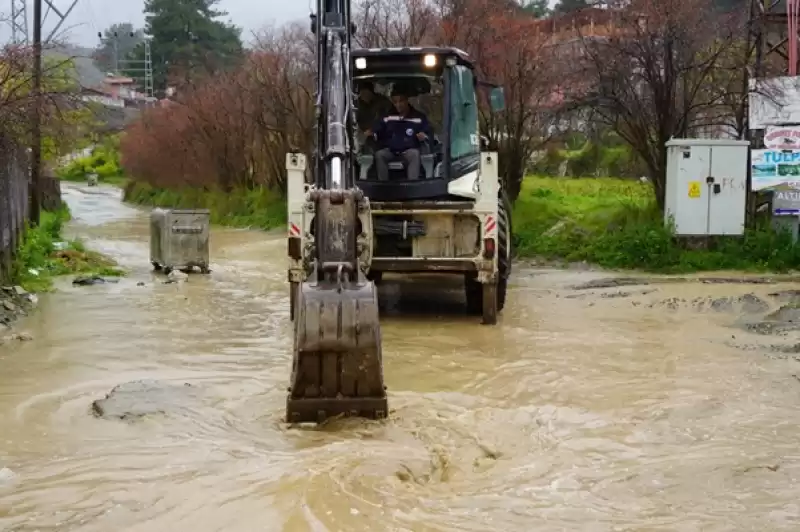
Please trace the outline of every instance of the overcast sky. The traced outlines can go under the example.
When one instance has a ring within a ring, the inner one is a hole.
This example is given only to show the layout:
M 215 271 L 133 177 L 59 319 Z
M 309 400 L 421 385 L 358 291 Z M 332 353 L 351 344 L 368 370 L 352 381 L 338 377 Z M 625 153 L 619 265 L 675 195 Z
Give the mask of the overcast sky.
M 145 0 L 78 0 L 77 5 L 64 23 L 65 37 L 71 42 L 82 46 L 95 47 L 98 43 L 97 33 L 115 23 L 130 22 L 140 28 L 144 23 L 143 6 Z M 253 31 L 257 31 L 271 24 L 306 18 L 311 10 L 309 5 L 315 5 L 315 0 L 220 0 L 219 9 L 229 13 L 227 18 L 243 29 L 243 39 L 248 42 Z M 0 0 L 0 14 L 6 19 L 10 10 L 11 0 Z M 52 0 L 53 5 L 64 13 L 73 0 Z M 11 36 L 7 23 L 3 23 L 0 32 L 0 40 L 5 41 Z M 45 33 L 54 26 L 56 19 L 51 13 L 45 21 Z M 29 19 L 32 17 L 32 1 L 28 0 Z
M 145 0 L 78 0 L 77 5 L 64 23 L 60 35 L 75 44 L 94 48 L 98 43 L 97 34 L 115 23 L 130 22 L 140 28 L 144 23 L 143 6 Z M 229 13 L 227 18 L 243 29 L 242 37 L 246 42 L 250 40 L 252 33 L 272 24 L 278 24 L 294 20 L 305 20 L 316 3 L 316 0 L 220 0 L 219 8 Z M 11 0 L 0 0 L 0 20 L 5 20 L 10 12 Z M 0 23 L 0 41 L 5 42 L 10 38 L 10 28 L 8 23 Z M 63 13 L 70 5 L 73 0 L 50 0 Z M 44 37 L 54 26 L 56 19 L 51 13 L 45 20 Z M 29 8 L 29 20 L 32 16 L 32 0 L 27 0 Z

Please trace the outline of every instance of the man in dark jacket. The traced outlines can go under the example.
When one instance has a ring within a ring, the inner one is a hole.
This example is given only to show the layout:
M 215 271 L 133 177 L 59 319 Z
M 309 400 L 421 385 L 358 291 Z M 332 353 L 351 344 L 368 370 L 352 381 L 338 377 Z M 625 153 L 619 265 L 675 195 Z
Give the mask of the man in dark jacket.
M 375 162 L 379 181 L 388 181 L 389 175 L 388 164 L 397 157 L 403 158 L 407 168 L 407 176 L 410 181 L 419 179 L 421 155 L 420 150 L 422 142 L 432 140 L 433 134 L 427 116 L 410 105 L 407 93 L 401 89 L 395 88 L 392 94 L 392 102 L 395 108 L 394 112 L 389 114 L 376 122 L 372 130 L 366 134 L 374 134 L 380 148 L 375 154 Z
M 357 104 L 357 122 L 361 131 L 367 131 L 374 123 L 392 110 L 392 105 L 389 99 L 383 95 L 375 92 L 373 83 L 366 81 L 359 84 L 359 94 Z

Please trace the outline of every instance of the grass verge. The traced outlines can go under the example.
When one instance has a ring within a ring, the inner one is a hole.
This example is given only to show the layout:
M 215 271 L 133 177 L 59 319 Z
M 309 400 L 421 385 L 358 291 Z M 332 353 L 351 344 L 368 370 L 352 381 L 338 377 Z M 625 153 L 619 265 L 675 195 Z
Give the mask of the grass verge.
M 267 230 L 286 224 L 286 204 L 284 199 L 274 192 L 265 188 L 250 190 L 241 189 L 228 193 L 190 188 L 175 190 L 158 189 L 137 181 L 132 181 L 125 186 L 124 201 L 134 204 L 156 207 L 171 208 L 201 208 L 210 210 L 210 223 L 235 227 L 249 227 Z
M 665 226 L 655 202 L 650 185 L 636 181 L 606 178 L 588 179 L 569 179 L 530 177 L 525 180 L 521 194 L 514 207 L 514 224 L 516 249 L 519 256 L 539 256 L 544 258 L 587 262 L 611 269 L 636 269 L 667 273 L 721 270 L 787 271 L 800 266 L 800 246 L 793 245 L 788 235 L 776 233 L 766 226 L 747 231 L 744 237 L 720 240 L 713 250 L 687 250 L 677 242 L 671 230 Z
M 560 178 L 528 177 L 513 210 L 515 251 L 519 258 L 537 257 L 572 262 L 583 261 L 610 269 L 634 269 L 665 273 L 683 273 L 720 270 L 767 271 L 784 272 L 800 266 L 800 246 L 793 245 L 788 235 L 776 233 L 767 227 L 747 231 L 744 237 L 720 240 L 713 250 L 693 250 L 684 248 L 665 225 L 655 202 L 650 185 L 634 180 L 606 178 L 565 179 Z M 134 204 L 171 208 L 206 208 L 211 210 L 211 223 L 236 227 L 271 229 L 286 224 L 285 200 L 268 189 L 238 190 L 228 194 L 197 189 L 167 190 L 155 188 L 132 180 L 125 188 L 124 200 Z
M 27 230 L 24 240 L 18 251 L 12 274 L 13 284 L 19 285 L 29 292 L 42 292 L 51 290 L 54 278 L 63 275 L 74 274 L 97 275 L 109 277 L 125 275 L 115 262 L 99 253 L 87 250 L 79 240 L 64 241 L 61 236 L 64 223 L 70 219 L 69 210 L 65 208 L 57 212 L 43 212 L 39 226 Z

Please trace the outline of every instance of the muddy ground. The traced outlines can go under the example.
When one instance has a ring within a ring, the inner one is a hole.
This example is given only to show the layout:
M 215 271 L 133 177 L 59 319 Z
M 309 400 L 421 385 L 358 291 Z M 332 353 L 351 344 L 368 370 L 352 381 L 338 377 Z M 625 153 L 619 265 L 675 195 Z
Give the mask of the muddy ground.
M 649 309 L 661 309 L 666 312 L 677 311 L 688 311 L 700 314 L 712 314 L 726 322 L 731 329 L 731 337 L 726 344 L 747 351 L 759 351 L 770 356 L 800 360 L 800 277 L 792 275 L 758 276 L 732 274 L 728 276 L 682 277 L 613 277 L 601 278 L 569 286 L 573 293 L 565 293 L 561 297 L 583 300 L 591 306 L 604 299 L 619 299 L 628 301 L 632 307 L 645 307 Z M 695 297 L 658 297 L 664 287 L 672 288 L 682 285 L 686 292 L 703 293 L 708 285 L 731 288 L 736 293 L 732 295 L 699 295 Z M 796 283 L 797 289 L 786 287 Z M 747 290 L 756 286 L 758 290 Z
M 7 341 L 11 338 L 18 337 L 23 333 L 12 333 L 14 323 L 20 318 L 27 315 L 35 305 L 36 297 L 18 286 L 0 286 L 0 343 Z
M 117 282 L 72 285 L 72 278 L 57 281 L 58 292 L 43 295 L 36 311 L 18 322 L 35 339 L 0 345 L 0 530 L 79 532 L 187 530 L 202 532 L 385 530 L 424 532 L 759 530 L 797 532 L 800 515 L 797 499 L 800 381 L 797 279 L 740 275 L 688 276 L 682 279 L 600 272 L 582 264 L 560 269 L 517 263 L 505 307 L 497 326 L 486 327 L 465 313 L 460 282 L 389 279 L 379 287 L 384 370 L 391 413 L 386 421 L 342 420 L 320 427 L 292 427 L 283 422 L 292 361 L 284 235 L 214 227 L 211 239 L 212 272 L 174 282 L 151 270 L 148 212 L 120 204 L 117 189 L 66 185 L 65 195 L 74 216 L 64 231 L 117 261 L 131 273 Z

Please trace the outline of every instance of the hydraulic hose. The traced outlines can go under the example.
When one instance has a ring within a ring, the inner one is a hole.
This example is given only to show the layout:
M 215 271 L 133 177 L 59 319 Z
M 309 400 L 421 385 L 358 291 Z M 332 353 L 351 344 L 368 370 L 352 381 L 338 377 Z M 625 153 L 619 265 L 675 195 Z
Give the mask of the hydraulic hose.
M 376 234 L 387 236 L 402 236 L 404 240 L 409 237 L 422 236 L 426 234 L 424 223 L 419 221 L 388 220 L 377 218 L 374 222 L 374 230 Z

